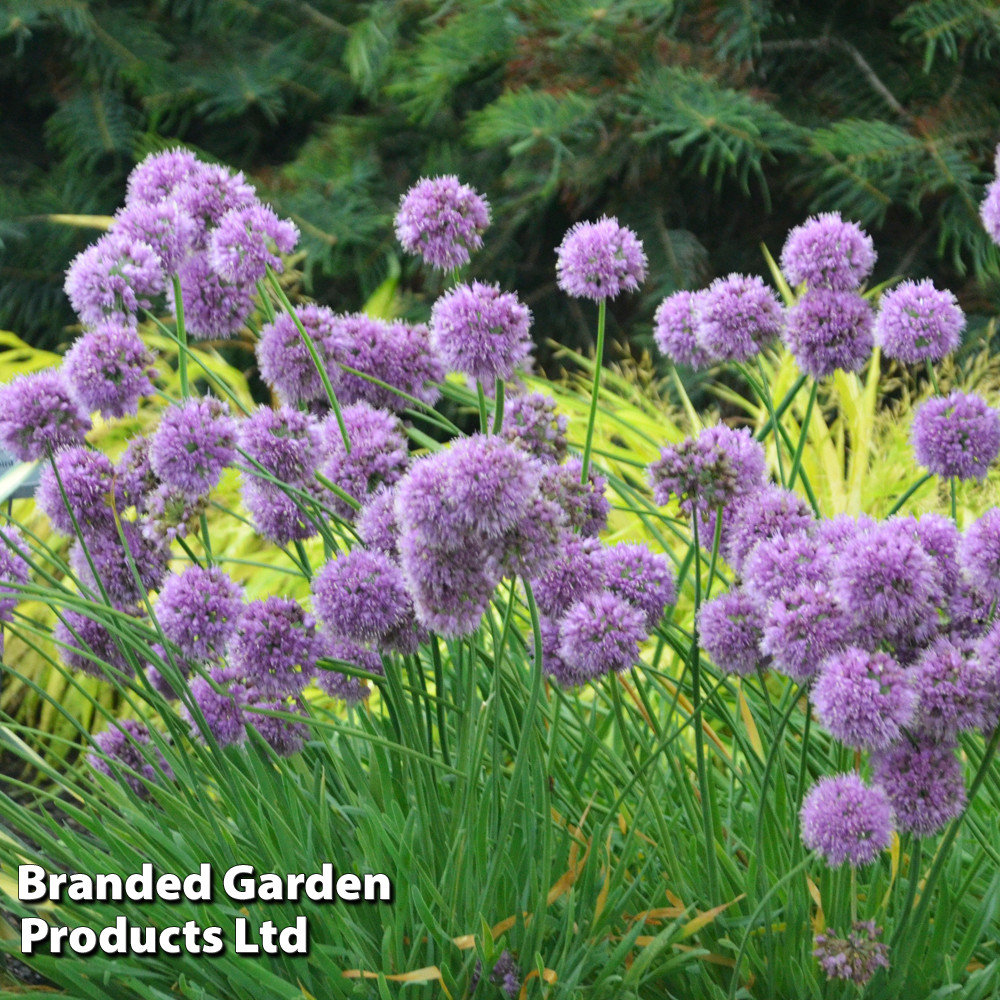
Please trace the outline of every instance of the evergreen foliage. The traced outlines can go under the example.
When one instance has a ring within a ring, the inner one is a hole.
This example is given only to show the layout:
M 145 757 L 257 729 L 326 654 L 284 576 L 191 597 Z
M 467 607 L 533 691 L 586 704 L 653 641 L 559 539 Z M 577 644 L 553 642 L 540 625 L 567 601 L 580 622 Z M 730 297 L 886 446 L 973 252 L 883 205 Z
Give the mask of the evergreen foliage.
M 490 196 L 496 227 L 478 268 L 519 291 L 533 309 L 540 338 L 586 341 L 587 317 L 570 315 L 556 294 L 551 247 L 574 219 L 613 213 L 642 232 L 661 283 L 612 311 L 620 322 L 650 317 L 661 296 L 731 270 L 761 271 L 760 241 L 775 250 L 784 233 L 811 212 L 837 208 L 875 233 L 882 253 L 875 281 L 895 273 L 934 277 L 941 286 L 959 287 L 963 277 L 996 279 L 1000 258 L 976 217 L 1000 132 L 995 56 L 1000 49 L 1000 13 L 990 0 L 811 4 L 765 0 L 716 0 L 712 3 L 611 0 L 599 6 L 577 0 L 473 0 L 460 4 L 398 0 L 359 4 L 326 0 L 157 0 L 11 0 L 0 15 L 0 324 L 40 342 L 59 342 L 70 319 L 60 280 L 68 257 L 91 237 L 38 219 L 46 213 L 103 213 L 119 202 L 126 172 L 147 152 L 177 141 L 241 167 L 304 230 L 311 293 L 339 308 L 356 308 L 400 262 L 411 271 L 412 287 L 434 293 L 437 279 L 418 272 L 385 234 L 400 195 L 418 176 L 452 171 Z M 963 292 L 968 311 L 988 311 L 977 285 Z

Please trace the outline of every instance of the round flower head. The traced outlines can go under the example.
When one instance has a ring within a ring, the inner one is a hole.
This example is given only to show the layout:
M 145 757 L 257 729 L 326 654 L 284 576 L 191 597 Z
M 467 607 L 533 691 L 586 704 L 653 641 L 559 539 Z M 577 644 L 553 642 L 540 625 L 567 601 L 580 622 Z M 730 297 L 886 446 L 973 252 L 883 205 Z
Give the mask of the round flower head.
M 203 251 L 188 256 L 179 266 L 178 274 L 186 333 L 191 339 L 207 340 L 231 339 L 242 329 L 254 308 L 254 285 L 227 282 L 213 270 Z M 173 282 L 167 286 L 167 303 L 176 316 L 177 310 Z
M 384 675 L 384 668 L 380 656 L 369 648 L 345 638 L 321 631 L 317 633 L 317 659 L 339 661 L 372 674 Z M 331 697 L 343 700 L 350 705 L 364 700 L 371 692 L 369 685 L 363 678 L 344 673 L 338 670 L 322 667 L 317 669 L 316 681 L 319 687 Z
M 208 244 L 208 260 L 213 269 L 225 280 L 241 285 L 251 285 L 264 278 L 268 266 L 278 273 L 284 269 L 279 253 L 291 253 L 298 240 L 298 229 L 291 221 L 279 219 L 271 208 L 259 202 L 234 208 L 225 213 L 211 233 Z
M 938 609 L 944 602 L 940 579 L 933 560 L 918 542 L 905 519 L 892 519 L 876 525 L 846 544 L 835 558 L 832 587 L 846 614 L 851 617 L 859 634 L 867 640 L 862 645 L 876 644 L 882 640 L 911 642 L 929 638 L 935 632 L 938 622 Z
M 602 216 L 597 222 L 579 222 L 572 226 L 557 249 L 557 283 L 562 290 L 571 296 L 587 298 L 597 301 L 615 297 L 623 291 L 636 291 L 646 276 L 647 260 L 642 243 L 628 227 L 621 226 L 615 217 Z
M 783 335 L 784 342 L 794 356 L 801 370 L 815 379 L 822 379 L 839 369 L 851 372 L 860 371 L 871 355 L 874 344 L 873 331 L 874 314 L 868 302 L 855 292 L 820 289 L 808 291 L 789 311 Z
M 256 350 L 256 354 L 261 376 L 287 406 L 328 401 L 326 391 L 315 364 L 292 316 L 282 312 L 271 322 L 262 327 Z M 309 304 L 295 308 L 295 316 L 309 335 L 332 385 L 336 391 L 339 387 L 340 369 L 333 363 L 334 349 L 334 334 L 339 318 L 327 307 Z
M 959 544 L 958 561 L 965 578 L 989 601 L 1000 601 L 1000 508 L 995 507 L 988 510 L 967 529 Z
M 542 474 L 540 489 L 543 495 L 557 504 L 563 511 L 569 527 L 585 537 L 596 537 L 606 528 L 611 506 L 606 497 L 607 480 L 595 471 L 593 465 L 589 469 L 586 483 L 581 481 L 582 461 L 574 456 L 561 465 L 546 465 Z
M 915 363 L 927 360 L 938 361 L 958 347 L 965 324 L 965 317 L 952 291 L 936 289 L 931 280 L 927 279 L 918 282 L 906 281 L 883 294 L 875 326 L 875 337 L 885 356 L 907 363 Z
M 503 437 L 511 443 L 518 444 L 529 453 L 542 460 L 558 465 L 565 458 L 567 450 L 566 430 L 568 421 L 566 416 L 557 413 L 557 405 L 555 400 L 541 393 L 530 393 L 511 397 L 507 401 L 502 430 Z
M 569 607 L 591 592 L 603 590 L 605 586 L 605 576 L 603 548 L 597 539 L 582 537 L 573 532 L 564 532 L 561 537 L 557 555 L 538 578 L 532 580 L 533 591 L 539 608 L 543 614 L 555 617 L 561 616 Z
M 833 550 L 830 546 L 810 533 L 801 530 L 787 534 L 775 534 L 754 546 L 745 559 L 742 569 L 743 582 L 748 597 L 762 615 L 766 613 L 770 602 L 792 592 L 799 586 L 831 582 Z
M 800 813 L 803 841 L 808 849 L 821 851 L 830 867 L 838 867 L 846 861 L 855 867 L 872 862 L 891 843 L 892 827 L 892 809 L 885 791 L 877 786 L 868 788 L 857 774 L 850 773 L 822 778 L 815 784 L 806 797 Z
M 967 800 L 961 764 L 955 754 L 954 745 L 920 740 L 916 746 L 904 738 L 886 751 L 874 757 L 874 780 L 886 791 L 892 806 L 898 828 L 920 837 L 932 835 L 961 813 Z
M 739 572 L 751 550 L 759 543 L 779 534 L 788 535 L 812 529 L 816 523 L 810 507 L 798 494 L 775 485 L 768 484 L 735 503 L 724 512 L 724 525 L 722 537 L 722 552 L 729 564 Z
M 170 197 L 183 182 L 203 166 L 193 153 L 179 146 L 159 153 L 151 153 L 131 171 L 127 181 L 126 205 L 145 204 L 152 205 Z
M 214 398 L 192 399 L 167 409 L 151 439 L 149 455 L 151 467 L 163 482 L 195 497 L 207 494 L 215 487 L 223 470 L 236 456 L 236 425 L 225 404 Z
M 912 522 L 915 536 L 924 550 L 934 561 L 941 583 L 942 591 L 949 597 L 954 596 L 960 588 L 961 574 L 958 558 L 961 536 L 955 523 L 951 518 L 928 512 Z
M 248 208 L 256 204 L 257 198 L 254 188 L 246 182 L 242 172 L 233 173 L 225 166 L 198 162 L 195 169 L 186 175 L 171 192 L 171 196 L 194 221 L 196 226 L 194 245 L 198 251 L 205 251 L 211 231 L 229 211 L 239 208 Z
M 148 371 L 153 359 L 134 327 L 111 320 L 102 322 L 76 340 L 65 356 L 62 369 L 74 395 L 87 412 L 100 410 L 103 417 L 120 417 L 136 413 L 140 397 L 151 394 L 154 390 Z
M 791 285 L 806 284 L 810 289 L 825 288 L 841 291 L 855 290 L 869 277 L 876 260 L 872 239 L 855 223 L 843 221 L 838 211 L 811 217 L 803 224 L 790 230 L 781 255 L 781 269 Z
M 270 475 L 287 484 L 299 486 L 311 482 L 317 467 L 322 440 L 318 420 L 311 414 L 285 406 L 274 409 L 262 405 L 239 425 L 237 440 L 238 446 L 256 465 L 251 465 L 245 474 L 252 477 L 257 465 Z
M 644 545 L 623 543 L 601 549 L 601 562 L 607 589 L 625 600 L 643 612 L 645 628 L 650 631 L 657 625 L 667 606 L 676 603 L 677 596 L 672 565 L 668 557 L 661 553 L 654 553 Z
M 831 518 L 821 520 L 815 527 L 814 534 L 817 539 L 834 551 L 838 551 L 861 533 L 874 526 L 876 522 L 870 516 L 862 514 L 858 518 L 847 514 L 838 514 Z
M 68 667 L 104 680 L 119 679 L 123 675 L 131 677 L 133 670 L 126 660 L 118 641 L 109 631 L 103 623 L 77 611 L 67 610 L 62 613 L 61 619 L 55 626 L 52 633 L 53 638 L 58 645 L 59 654 Z
M 764 347 L 780 334 L 783 323 L 782 307 L 775 293 L 757 276 L 734 274 L 715 280 L 701 295 L 699 300 L 698 345 L 713 358 L 721 360 L 744 361 L 753 358 Z
M 149 462 L 149 439 L 142 435 L 137 435 L 130 440 L 114 468 L 113 495 L 113 502 L 116 509 L 121 511 L 130 506 L 135 506 L 140 514 L 144 511 L 149 494 L 157 488 L 159 481 Z
M 350 453 L 346 450 L 339 424 L 334 417 L 328 417 L 322 428 L 325 459 L 320 468 L 322 475 L 357 501 L 363 502 L 368 495 L 382 485 L 391 486 L 402 477 L 409 463 L 409 457 L 405 435 L 399 419 L 388 411 L 377 409 L 365 402 L 359 402 L 342 408 L 342 416 L 350 445 Z M 354 511 L 342 500 L 332 497 L 327 503 L 346 519 L 354 517 Z
M 310 677 L 299 668 L 311 668 L 315 660 L 315 623 L 294 600 L 272 596 L 246 605 L 237 623 L 237 629 L 228 646 L 230 667 L 249 687 L 265 696 L 298 695 Z
M 139 796 L 144 798 L 149 796 L 148 784 L 157 781 L 161 776 L 172 781 L 173 773 L 159 749 L 153 746 L 148 727 L 138 721 L 127 719 L 114 722 L 109 728 L 93 737 L 93 743 L 97 753 L 92 752 L 87 755 L 87 763 L 96 771 L 113 778 L 124 777 L 124 782 Z
M 195 523 L 207 509 L 207 495 L 194 498 L 177 488 L 166 484 L 159 484 L 144 500 L 144 517 L 141 522 L 143 535 L 154 540 L 158 539 L 168 542 L 180 537 L 185 537 L 195 529 Z
M 643 611 L 611 592 L 591 593 L 571 606 L 561 619 L 559 656 L 586 680 L 593 680 L 605 674 L 624 671 L 639 661 L 639 644 L 647 637 Z
M 167 571 L 169 551 L 163 541 L 146 536 L 134 521 L 120 521 L 124 543 L 116 530 L 88 534 L 84 548 L 78 540 L 70 550 L 69 564 L 81 582 L 96 595 L 100 595 L 102 587 L 112 601 L 120 608 L 136 608 L 144 605 L 144 593 L 158 589 Z
M 113 468 L 109 459 L 102 453 L 80 446 L 61 450 L 42 471 L 36 493 L 37 506 L 48 516 L 56 531 L 73 537 L 79 532 L 91 533 L 88 529 L 115 533 L 114 516 L 108 501 L 111 496 Z
M 736 588 L 711 599 L 700 606 L 697 623 L 702 646 L 722 672 L 744 675 L 752 673 L 763 664 L 763 655 L 759 647 L 762 636 L 759 624 L 760 618 L 757 608 L 742 589 Z
M 21 461 L 32 461 L 45 458 L 50 451 L 54 452 L 63 447 L 82 444 L 84 437 L 91 426 L 90 418 L 73 396 L 70 386 L 62 372 L 50 369 L 16 377 L 0 388 L 0 445 Z
M 847 938 L 838 938 L 827 932 L 817 934 L 814 939 L 815 947 L 813 953 L 828 978 L 848 980 L 860 986 L 865 985 L 879 968 L 889 968 L 888 947 L 877 939 L 882 929 L 876 926 L 874 921 L 854 922 Z
M 1000 245 L 1000 177 L 997 177 L 987 188 L 985 197 L 980 206 L 980 217 L 987 233 L 993 242 Z
M 502 576 L 532 579 L 545 572 L 557 555 L 561 538 L 568 526 L 567 517 L 561 507 L 554 501 L 545 497 L 539 492 L 532 496 L 523 515 L 516 524 L 505 532 L 498 541 L 495 552 L 490 558 L 498 559 Z
M 258 479 L 244 478 L 241 487 L 241 497 L 243 504 L 250 516 L 256 531 L 263 537 L 280 545 L 284 545 L 297 540 L 301 541 L 315 536 L 319 530 L 315 521 L 318 515 L 310 513 L 308 506 L 301 505 L 299 498 L 291 496 L 278 486 Z
M 455 175 L 447 175 L 434 178 L 422 178 L 403 195 L 395 221 L 396 237 L 407 252 L 421 256 L 431 267 L 445 271 L 461 267 L 469 262 L 471 253 L 482 247 L 482 234 L 490 223 L 490 211 L 488 201 L 468 185 L 461 184 Z
M 395 514 L 395 491 L 389 487 L 381 487 L 370 495 L 357 516 L 355 526 L 362 541 L 369 549 L 382 552 L 393 557 L 398 557 L 399 530 Z
M 287 699 L 263 700 L 252 699 L 246 706 L 244 716 L 246 723 L 254 728 L 260 736 L 279 757 L 290 757 L 301 750 L 309 736 L 309 730 L 305 722 L 297 722 L 269 713 L 278 712 L 306 717 L 301 702 Z
M 248 692 L 244 684 L 234 681 L 233 672 L 227 668 L 215 668 L 209 672 L 209 677 L 195 677 L 190 684 L 190 693 L 209 733 L 220 747 L 244 743 L 246 736 L 244 708 L 248 700 Z M 185 708 L 181 714 L 191 722 L 192 731 L 204 738 L 203 723 Z
M 960 479 L 985 479 L 990 465 L 1000 452 L 1000 412 L 988 406 L 981 397 L 956 391 L 944 398 L 936 397 L 928 399 L 917 408 L 911 427 L 911 440 L 917 462 L 932 473 L 945 478 L 954 476 Z
M 911 670 L 919 700 L 914 728 L 937 743 L 949 740 L 962 731 L 987 725 L 986 710 L 989 704 L 993 678 L 988 666 L 948 639 L 940 639 L 926 650 Z
M 330 632 L 361 643 L 370 642 L 377 643 L 404 623 L 412 613 L 412 604 L 406 589 L 402 572 L 396 563 L 384 553 L 356 548 L 327 563 L 312 581 L 312 592 L 316 615 Z
M 366 402 L 375 407 L 399 411 L 413 405 L 407 396 L 412 396 L 432 405 L 440 396 L 439 384 L 444 378 L 445 372 L 440 360 L 429 345 L 430 336 L 426 326 L 409 324 L 399 321 L 390 323 L 361 313 L 338 315 L 334 320 L 330 349 L 335 363 L 355 370 L 361 374 L 341 370 L 338 397 L 341 403 Z
M 154 298 L 164 290 L 165 280 L 161 262 L 155 250 L 147 243 L 131 238 L 127 234 L 111 232 L 105 235 L 74 258 L 67 269 L 64 288 L 74 310 L 84 323 L 95 324 L 106 318 L 124 322 L 133 321 L 140 308 L 149 308 Z
M 501 292 L 499 285 L 475 282 L 457 285 L 439 298 L 432 307 L 430 323 L 431 346 L 448 370 L 462 373 L 482 382 L 491 384 L 496 377 L 505 380 L 510 378 L 520 363 L 529 355 L 532 345 L 530 334 L 531 311 L 520 302 L 515 294 Z
M 696 438 L 688 438 L 679 444 L 665 447 L 660 457 L 647 468 L 656 504 L 665 505 L 672 494 L 678 497 L 682 509 L 690 515 L 697 506 L 703 514 L 742 498 L 762 488 L 766 480 L 766 461 L 762 446 L 754 440 L 747 429 L 734 430 L 724 425 L 703 429 Z
M 764 622 L 761 650 L 772 657 L 774 667 L 801 682 L 812 676 L 824 658 L 837 650 L 842 643 L 848 623 L 836 599 L 826 584 L 821 582 L 808 582 L 786 589 L 769 604 Z
M 687 365 L 698 370 L 711 367 L 714 359 L 699 343 L 697 337 L 700 306 L 705 293 L 681 290 L 663 300 L 657 309 L 654 318 L 653 337 L 661 352 L 673 362 Z
M 168 198 L 155 203 L 135 202 L 120 209 L 115 215 L 110 232 L 122 234 L 133 240 L 142 242 L 153 248 L 157 255 L 162 269 L 166 275 L 174 275 L 194 244 L 197 230 L 197 223 L 175 200 Z
M 243 589 L 219 567 L 203 568 L 195 565 L 169 577 L 163 585 L 156 609 L 156 615 L 165 636 L 179 647 L 183 655 L 193 660 L 206 661 L 221 657 L 236 629 L 236 623 L 243 609 Z
M 894 659 L 882 652 L 869 652 L 856 647 L 849 647 L 825 660 L 810 695 L 824 725 L 839 740 L 848 746 L 869 750 L 885 749 L 901 738 L 903 728 L 911 724 L 917 700 L 911 677 Z

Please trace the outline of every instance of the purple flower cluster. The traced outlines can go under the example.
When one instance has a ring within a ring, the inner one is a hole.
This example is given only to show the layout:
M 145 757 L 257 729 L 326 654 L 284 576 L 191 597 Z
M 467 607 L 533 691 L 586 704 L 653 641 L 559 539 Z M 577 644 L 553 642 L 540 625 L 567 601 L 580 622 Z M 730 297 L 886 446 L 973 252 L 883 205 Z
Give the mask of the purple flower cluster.
M 817 288 L 802 296 L 788 312 L 783 340 L 803 372 L 818 380 L 824 378 L 839 369 L 853 372 L 860 371 L 870 356 L 874 345 L 873 327 L 874 313 L 869 303 L 856 292 Z
M 781 305 L 775 293 L 757 276 L 731 275 L 717 279 L 699 296 L 697 338 L 702 349 L 714 360 L 745 361 L 753 357 L 779 335 L 785 322 Z
M 929 279 L 918 282 L 906 281 L 883 294 L 875 327 L 875 339 L 886 356 L 907 363 L 940 360 L 958 347 L 965 322 L 965 317 L 953 293 L 947 290 L 938 290 Z
M 1000 412 L 989 406 L 981 397 L 954 391 L 949 396 L 929 398 L 916 409 L 911 429 L 911 439 L 916 460 L 936 476 L 984 480 L 990 465 L 1000 453 Z
M 700 369 L 710 367 L 714 359 L 702 345 L 698 339 L 699 316 L 699 304 L 704 296 L 703 292 L 684 291 L 677 292 L 663 300 L 657 308 L 654 318 L 654 340 L 663 354 L 674 362 Z
M 506 440 L 519 445 L 539 459 L 557 465 L 565 459 L 567 451 L 566 429 L 568 421 L 564 415 L 558 414 L 555 400 L 540 393 L 527 393 L 513 396 L 507 400 L 502 432 Z
M 125 719 L 114 723 L 111 727 L 92 738 L 96 752 L 88 753 L 87 761 L 94 770 L 113 778 L 118 778 L 120 771 L 126 785 L 142 798 L 148 798 L 150 794 L 149 786 L 161 778 L 173 780 L 173 772 L 159 748 L 154 745 L 148 727 L 135 720 Z
M 407 252 L 421 256 L 430 266 L 440 270 L 453 270 L 469 262 L 471 253 L 482 247 L 482 234 L 491 222 L 488 201 L 452 174 L 433 178 L 422 178 L 403 195 L 395 221 L 396 237 Z
M 987 187 L 985 196 L 980 206 L 980 216 L 986 232 L 994 243 L 1000 246 L 1000 153 L 998 153 L 994 161 L 996 177 Z
M 813 953 L 827 977 L 846 980 L 863 987 L 879 968 L 889 968 L 888 947 L 878 940 L 881 930 L 873 921 L 855 922 L 847 938 L 839 938 L 828 932 L 817 933 L 814 940 L 815 948 Z
M 892 806 L 884 790 L 880 786 L 867 787 L 858 775 L 850 773 L 821 778 L 805 798 L 801 811 L 802 839 L 808 848 L 822 853 L 830 867 L 837 867 L 847 861 L 856 867 L 870 863 L 890 844 L 892 832 Z
M 191 399 L 167 410 L 150 441 L 149 458 L 152 469 L 162 482 L 193 498 L 207 494 L 216 486 L 222 471 L 236 456 L 236 425 L 224 403 L 213 398 Z
M 781 256 L 781 270 L 792 286 L 805 284 L 808 290 L 825 289 L 836 291 L 853 291 L 859 288 L 870 275 L 876 260 L 872 239 L 855 223 L 844 221 L 837 211 L 812 217 L 789 232 Z
M 31 374 L 20 375 L 0 388 L 0 445 L 22 461 L 32 461 L 46 458 L 49 453 L 64 447 L 82 444 L 85 436 L 91 427 L 90 418 L 74 395 L 67 379 L 61 371 L 45 370 Z
M 87 412 L 99 410 L 104 417 L 119 417 L 136 413 L 140 397 L 153 393 L 148 369 L 154 359 L 133 327 L 111 320 L 101 322 L 77 339 L 64 357 L 62 371 L 76 399 Z
M 572 226 L 557 249 L 557 282 L 560 288 L 571 296 L 587 298 L 598 301 L 616 297 L 623 291 L 636 291 L 646 277 L 647 260 L 642 243 L 631 229 L 620 225 L 616 218 L 603 216 L 596 222 L 579 222 Z

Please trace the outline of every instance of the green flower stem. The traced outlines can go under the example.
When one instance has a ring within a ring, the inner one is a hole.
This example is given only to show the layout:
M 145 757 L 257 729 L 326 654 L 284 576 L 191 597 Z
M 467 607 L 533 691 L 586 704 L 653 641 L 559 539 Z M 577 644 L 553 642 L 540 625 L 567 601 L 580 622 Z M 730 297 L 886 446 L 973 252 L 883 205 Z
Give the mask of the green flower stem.
M 478 406 L 480 422 L 480 430 L 485 435 L 490 433 L 490 428 L 487 401 L 481 381 L 477 379 L 476 383 Z
M 595 424 L 603 359 L 606 321 L 606 300 L 602 298 L 598 305 L 598 321 L 594 376 L 588 422 L 582 461 L 581 483 L 587 483 Z
M 950 493 L 951 515 L 952 520 L 957 523 L 957 492 L 956 477 L 952 476 L 950 479 Z
M 704 600 L 708 601 L 710 597 L 713 584 L 716 577 L 716 569 L 721 542 L 721 538 L 723 522 L 723 509 L 721 504 L 715 508 L 715 520 L 713 536 L 713 542 L 710 559 L 709 570 L 709 575 L 705 591 Z
M 499 435 L 501 431 L 504 417 L 505 403 L 505 386 L 504 381 L 497 376 L 495 386 L 495 403 L 493 429 L 494 434 Z
M 762 401 L 767 409 L 772 427 L 779 432 L 774 435 L 779 476 L 779 480 L 783 486 L 790 486 L 786 478 L 783 465 L 780 430 L 771 392 L 759 353 L 756 359 L 757 367 L 761 377 Z
M 808 376 L 804 375 L 800 375 L 775 410 L 775 414 L 778 419 L 782 417 L 797 395 L 800 390 L 807 380 Z M 771 432 L 773 425 L 770 416 L 758 433 L 757 431 L 756 438 L 759 442 L 763 442 Z
M 792 467 L 789 474 L 788 489 L 794 489 L 795 481 L 799 474 L 805 445 L 808 435 L 809 426 L 813 410 L 816 402 L 818 390 L 818 383 L 813 380 L 802 424 L 800 430 L 799 439 L 793 460 Z
M 188 379 L 187 358 L 187 341 L 182 292 L 179 277 L 175 274 L 172 278 L 176 319 L 177 338 L 179 343 L 178 362 L 178 369 L 181 386 L 182 399 L 187 399 L 190 395 Z
M 933 477 L 932 473 L 927 473 L 905 491 L 905 492 L 896 502 L 888 512 L 886 516 L 890 517 L 898 512 L 915 493 Z

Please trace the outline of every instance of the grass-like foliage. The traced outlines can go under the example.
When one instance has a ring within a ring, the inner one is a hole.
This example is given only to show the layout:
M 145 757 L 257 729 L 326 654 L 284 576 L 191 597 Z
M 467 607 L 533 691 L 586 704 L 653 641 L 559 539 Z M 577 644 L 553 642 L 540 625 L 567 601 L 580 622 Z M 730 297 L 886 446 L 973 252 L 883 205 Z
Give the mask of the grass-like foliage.
M 771 287 L 737 275 L 665 301 L 657 314 L 656 343 L 673 359 L 699 368 L 720 412 L 698 413 L 678 376 L 658 387 L 648 365 L 604 365 L 608 301 L 641 285 L 648 263 L 637 235 L 610 218 L 570 229 L 558 252 L 557 282 L 596 323 L 596 358 L 565 352 L 573 373 L 556 385 L 527 375 L 530 313 L 514 294 L 461 277 L 486 228 L 487 207 L 453 177 L 417 188 L 396 219 L 399 241 L 449 276 L 425 326 L 293 303 L 279 276 L 298 235 L 232 176 L 170 152 L 141 165 L 111 231 L 71 265 L 66 287 L 85 329 L 58 369 L 32 354 L 0 392 L 0 441 L 21 461 L 0 484 L 6 495 L 38 464 L 36 501 L 17 500 L 0 535 L 0 611 L 19 682 L 45 713 L 3 716 L 2 752 L 22 765 L 0 791 L 1 946 L 68 998 L 326 999 L 335 997 L 800 998 L 996 997 L 998 991 L 1000 648 L 995 620 L 1000 534 L 989 467 L 1000 452 L 1000 415 L 972 391 L 997 391 L 988 351 L 956 354 L 963 319 L 946 292 L 909 285 L 865 289 L 865 233 L 840 219 L 814 220 L 790 235 Z M 51 900 L 19 899 L 18 865 L 87 876 L 141 871 L 186 876 L 211 866 L 212 899 L 98 901 L 66 890 Z M 222 879 L 237 864 L 283 877 L 328 865 L 337 873 L 385 874 L 392 900 L 239 899 Z M 210 346 L 234 334 L 249 339 L 275 403 L 258 406 L 247 381 Z M 237 928 L 290 927 L 306 918 L 308 950 L 239 954 Z M 158 950 L 89 947 L 119 917 Z M 29 929 L 69 931 L 59 953 L 27 944 Z M 830 230 L 855 257 L 816 252 Z M 9 995 L 26 990 L 23 965 L 10 964 Z

